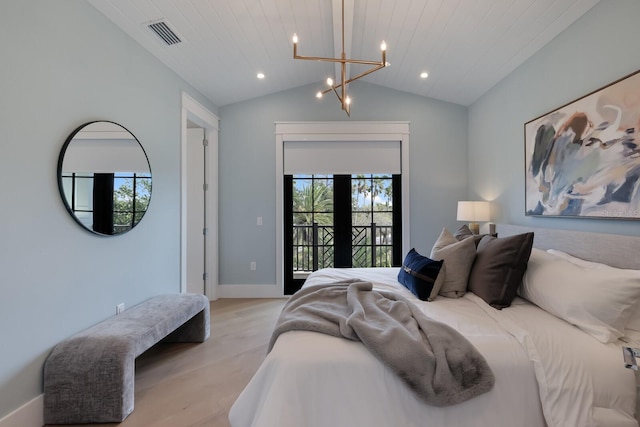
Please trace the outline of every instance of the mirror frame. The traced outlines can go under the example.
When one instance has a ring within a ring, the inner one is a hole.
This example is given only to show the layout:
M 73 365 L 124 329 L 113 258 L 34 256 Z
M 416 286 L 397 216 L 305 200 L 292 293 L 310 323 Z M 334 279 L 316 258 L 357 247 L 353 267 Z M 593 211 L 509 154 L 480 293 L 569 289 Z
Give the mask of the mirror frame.
M 95 235 L 106 237 L 119 236 L 125 234 L 137 226 L 142 220 L 148 209 L 151 202 L 152 188 L 152 172 L 148 156 L 143 146 L 134 134 L 125 127 L 115 122 L 107 120 L 94 120 L 83 124 L 77 127 L 66 139 L 62 147 L 58 158 L 57 167 L 57 179 L 59 192 L 66 210 L 70 214 L 74 221 L 80 225 L 84 229 Z M 96 231 L 85 224 L 77 217 L 72 208 L 67 201 L 63 181 L 63 167 L 64 159 L 70 144 L 78 133 L 88 126 L 97 123 L 110 123 L 129 133 L 136 142 L 144 155 L 149 172 L 151 183 L 149 202 L 144 212 L 138 221 L 129 228 L 121 232 L 111 234 L 107 234 Z

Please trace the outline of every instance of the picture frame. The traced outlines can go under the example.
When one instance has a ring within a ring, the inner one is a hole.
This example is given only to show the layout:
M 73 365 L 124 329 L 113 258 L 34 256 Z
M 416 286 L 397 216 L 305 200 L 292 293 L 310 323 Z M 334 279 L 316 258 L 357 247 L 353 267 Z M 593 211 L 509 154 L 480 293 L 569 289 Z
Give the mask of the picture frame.
M 622 219 L 640 220 L 640 71 L 639 70 L 524 124 L 525 154 L 525 216 Z

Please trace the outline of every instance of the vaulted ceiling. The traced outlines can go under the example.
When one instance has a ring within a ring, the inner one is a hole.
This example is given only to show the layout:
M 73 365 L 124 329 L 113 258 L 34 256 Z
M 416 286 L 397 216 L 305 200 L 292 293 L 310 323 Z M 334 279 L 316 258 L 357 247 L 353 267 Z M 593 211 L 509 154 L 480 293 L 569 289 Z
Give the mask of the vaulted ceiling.
M 220 106 L 316 82 L 320 90 L 327 77 L 337 73 L 334 63 L 294 60 L 292 56 L 292 35 L 298 33 L 298 54 L 309 56 L 340 57 L 342 0 L 89 0 L 91 4 L 155 56 L 202 93 L 215 105 Z M 345 0 L 345 50 L 348 58 L 379 60 L 381 40 L 387 43 L 387 61 L 392 65 L 362 78 L 370 83 L 467 106 L 472 103 L 595 5 L 599 0 Z M 163 21 L 182 41 L 168 46 L 147 25 Z M 365 70 L 353 65 L 349 72 L 354 75 Z M 428 72 L 429 78 L 421 79 L 420 72 Z M 258 72 L 264 73 L 265 79 L 256 78 Z

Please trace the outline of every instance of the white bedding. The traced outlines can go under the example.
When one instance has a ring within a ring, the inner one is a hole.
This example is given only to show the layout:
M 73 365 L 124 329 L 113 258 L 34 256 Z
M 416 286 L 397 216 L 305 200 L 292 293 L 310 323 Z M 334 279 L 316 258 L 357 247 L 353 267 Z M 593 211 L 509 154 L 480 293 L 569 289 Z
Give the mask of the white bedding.
M 461 426 L 586 427 L 639 426 L 634 418 L 636 391 L 634 374 L 623 366 L 620 343 L 603 344 L 575 327 L 518 297 L 508 309 L 496 310 L 471 293 L 459 299 L 438 298 L 432 302 L 421 302 L 397 282 L 397 268 L 371 269 L 326 269 L 313 273 L 304 286 L 338 281 L 353 277 L 373 282 L 375 288 L 396 290 L 419 305 L 426 314 L 457 329 L 483 354 L 497 379 L 492 391 L 460 404 L 443 408 L 432 407 L 417 399 L 406 385 L 359 343 L 311 332 L 298 331 L 282 334 L 257 372 L 232 407 L 229 418 L 233 427 L 422 426 Z

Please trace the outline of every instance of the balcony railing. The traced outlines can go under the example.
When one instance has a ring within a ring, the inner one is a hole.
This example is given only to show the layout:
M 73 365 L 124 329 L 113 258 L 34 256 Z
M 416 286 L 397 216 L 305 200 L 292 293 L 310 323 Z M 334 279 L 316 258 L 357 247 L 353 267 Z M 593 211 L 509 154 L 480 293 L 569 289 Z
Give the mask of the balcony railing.
M 310 272 L 320 269 L 334 266 L 334 225 L 320 225 L 315 223 L 311 225 L 293 225 L 293 272 Z M 372 222 L 371 226 L 352 226 L 352 261 L 353 267 L 392 267 L 392 226 L 379 226 Z

